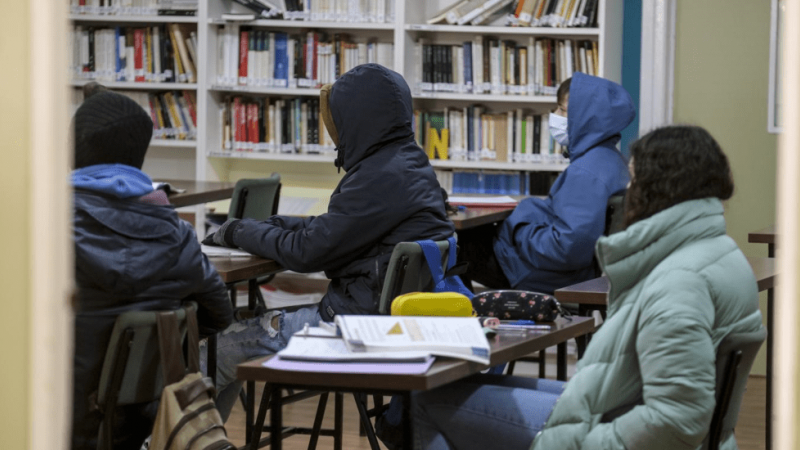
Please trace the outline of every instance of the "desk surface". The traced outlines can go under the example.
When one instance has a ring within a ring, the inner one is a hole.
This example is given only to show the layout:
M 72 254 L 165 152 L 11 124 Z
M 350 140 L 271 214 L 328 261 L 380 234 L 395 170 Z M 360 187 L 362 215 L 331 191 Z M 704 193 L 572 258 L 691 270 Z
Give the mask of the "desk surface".
M 213 264 L 220 275 L 223 281 L 227 284 L 238 282 L 283 271 L 285 269 L 275 261 L 255 256 L 242 258 L 240 257 L 235 258 L 223 257 L 209 257 L 209 261 Z
M 276 370 L 262 366 L 271 356 L 237 365 L 237 375 L 238 379 L 261 381 L 312 388 L 316 387 L 392 391 L 427 390 L 464 378 L 486 368 L 483 364 L 448 358 L 439 358 L 427 372 L 419 375 L 316 373 Z M 491 365 L 507 362 L 591 332 L 595 329 L 594 318 L 574 317 L 572 321 L 561 321 L 554 325 L 554 330 L 549 332 L 502 333 L 490 340 L 491 350 Z
M 606 305 L 607 301 L 607 293 L 609 289 L 609 283 L 607 277 L 601 277 L 556 290 L 554 294 L 560 303 L 572 303 L 598 305 Z M 774 288 L 776 273 L 774 258 L 752 257 L 746 257 L 752 268 L 757 281 L 759 292 Z
M 465 210 L 461 210 L 453 216 L 449 216 L 455 227 L 456 231 L 472 228 L 504 220 L 513 213 L 514 207 L 467 207 Z
M 748 242 L 753 243 L 761 243 L 774 244 L 776 237 L 776 228 L 774 224 L 765 228 L 752 232 L 748 233 Z
M 206 203 L 231 198 L 233 194 L 235 183 L 227 182 L 200 181 L 194 180 L 163 180 L 159 179 L 155 182 L 165 182 L 177 189 L 185 189 L 185 192 L 173 194 L 169 196 L 170 203 L 176 207 L 182 207 Z

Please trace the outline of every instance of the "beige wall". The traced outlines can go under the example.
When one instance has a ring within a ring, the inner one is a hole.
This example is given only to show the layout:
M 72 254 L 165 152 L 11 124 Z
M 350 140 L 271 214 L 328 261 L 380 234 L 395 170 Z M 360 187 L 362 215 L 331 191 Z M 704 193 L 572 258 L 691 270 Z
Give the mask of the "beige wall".
M 0 154 L 0 192 L 3 192 L 0 221 L 3 225 L 3 250 L 0 254 L 0 284 L 3 288 L 3 324 L 0 328 L 0 359 L 3 365 L 0 377 L 0 448 L 29 449 L 28 437 L 30 404 L 29 399 L 29 332 L 29 248 L 30 238 L 29 207 L 32 201 L 26 188 L 29 181 L 30 148 L 29 121 L 29 52 L 28 25 L 29 5 L 27 1 L 12 1 L 3 3 L 4 22 L 0 29 L 0 58 L 5 69 L 0 72 L 0 131 L 3 137 Z
M 729 157 L 736 186 L 734 197 L 727 203 L 726 214 L 728 232 L 748 256 L 767 256 L 766 244 L 747 244 L 747 233 L 773 224 L 775 220 L 776 135 L 767 133 L 767 111 L 770 13 L 770 1 L 726 0 L 708 0 L 697 2 L 681 0 L 677 8 L 674 113 L 674 122 L 702 125 L 715 137 Z M 765 374 L 765 355 L 763 350 L 752 371 Z M 762 313 L 766 297 L 762 295 Z

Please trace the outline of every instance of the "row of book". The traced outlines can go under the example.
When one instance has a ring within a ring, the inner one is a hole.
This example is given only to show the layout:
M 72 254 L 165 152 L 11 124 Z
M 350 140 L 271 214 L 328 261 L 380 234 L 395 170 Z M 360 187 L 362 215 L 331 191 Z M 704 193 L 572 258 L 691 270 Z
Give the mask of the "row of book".
M 197 33 L 177 24 L 162 24 L 156 26 L 140 28 L 123 27 L 103 28 L 77 26 L 71 31 L 70 38 L 72 59 L 70 68 L 73 78 L 103 82 L 125 81 L 130 82 L 165 82 L 192 83 L 196 82 L 197 44 Z
M 260 18 L 282 18 L 286 20 L 348 22 L 363 22 L 382 23 L 394 21 L 394 0 L 233 0 L 251 10 Z
M 569 161 L 562 156 L 562 148 L 549 134 L 549 114 L 535 115 L 522 109 L 518 109 L 500 113 L 491 113 L 479 105 L 473 105 L 460 109 L 446 109 L 442 112 L 414 111 L 414 125 L 416 141 L 426 152 L 431 159 L 463 161 L 490 161 L 528 163 L 548 163 L 565 164 Z
M 222 149 L 228 151 L 283 153 L 322 154 L 332 153 L 335 147 L 326 130 L 319 114 L 319 99 L 312 98 L 278 99 L 233 96 L 225 99 L 221 107 L 220 117 L 223 133 Z
M 559 84 L 569 78 L 576 71 L 598 76 L 599 68 L 599 58 L 597 41 L 565 40 L 529 37 L 527 45 L 507 40 L 478 36 L 460 45 L 427 45 L 424 39 L 419 39 L 416 47 L 418 90 L 422 92 L 448 92 L 481 94 L 485 93 L 515 95 L 555 95 Z
M 597 27 L 598 0 L 459 0 L 429 18 L 427 22 L 432 24 L 444 23 L 454 25 L 481 25 L 502 20 L 504 25 L 515 26 L 556 27 Z
M 127 96 L 135 101 L 149 114 L 154 125 L 153 139 L 184 140 L 195 140 L 197 136 L 197 105 L 195 91 L 164 91 L 156 93 L 150 93 L 139 91 L 114 91 Z M 76 109 L 84 101 L 82 90 L 76 89 L 73 93 L 73 104 Z
M 198 8 L 198 0 L 70 0 L 70 13 L 80 15 L 140 15 L 195 16 Z
M 435 169 L 437 179 L 442 187 L 450 194 L 482 194 L 505 195 L 546 195 L 560 172 L 519 172 L 480 170 L 463 170 L 457 169 L 453 170 Z
M 261 87 L 300 88 L 315 88 L 327 83 L 332 83 L 340 76 L 357 65 L 368 63 L 378 63 L 392 69 L 394 53 L 393 44 L 372 41 L 355 43 L 347 34 L 328 34 L 311 30 L 302 35 L 291 36 L 286 33 L 261 30 L 230 23 L 221 27 L 217 35 L 217 84 L 227 86 L 240 85 Z
M 519 0 L 515 12 L 514 16 L 519 26 L 566 27 L 598 27 L 598 8 L 599 0 Z

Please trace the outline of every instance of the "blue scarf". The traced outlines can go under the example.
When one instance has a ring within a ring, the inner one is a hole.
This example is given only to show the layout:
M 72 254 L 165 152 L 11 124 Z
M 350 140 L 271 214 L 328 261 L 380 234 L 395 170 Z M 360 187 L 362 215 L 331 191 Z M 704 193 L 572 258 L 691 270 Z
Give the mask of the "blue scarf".
M 111 195 L 118 198 L 130 198 L 143 196 L 153 191 L 152 181 L 148 175 L 134 167 L 122 164 L 99 164 L 77 169 L 72 172 L 71 179 L 73 187 Z

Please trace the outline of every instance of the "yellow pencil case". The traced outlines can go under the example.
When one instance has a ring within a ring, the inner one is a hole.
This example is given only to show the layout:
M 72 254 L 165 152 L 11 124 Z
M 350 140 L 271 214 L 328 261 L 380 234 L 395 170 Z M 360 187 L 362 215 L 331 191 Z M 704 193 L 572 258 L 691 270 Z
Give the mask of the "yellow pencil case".
M 426 293 L 428 292 L 415 292 L 401 295 L 395 298 L 391 305 L 391 315 L 414 316 L 435 316 L 468 317 L 473 315 L 473 307 L 471 301 L 464 295 L 454 292 Z

